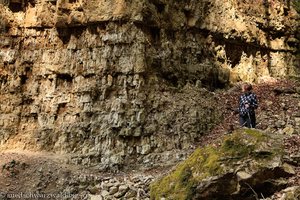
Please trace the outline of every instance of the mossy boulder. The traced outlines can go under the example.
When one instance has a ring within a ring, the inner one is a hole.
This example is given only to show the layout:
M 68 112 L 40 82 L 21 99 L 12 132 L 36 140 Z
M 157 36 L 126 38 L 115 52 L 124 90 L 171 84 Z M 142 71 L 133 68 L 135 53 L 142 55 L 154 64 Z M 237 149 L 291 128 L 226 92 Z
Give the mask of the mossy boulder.
M 150 194 L 152 200 L 169 199 L 175 200 L 196 199 L 254 199 L 260 196 L 268 196 L 283 188 L 286 184 L 285 178 L 294 173 L 293 167 L 283 162 L 283 158 L 284 154 L 282 144 L 282 137 L 278 135 L 266 133 L 255 129 L 239 129 L 232 133 L 221 138 L 219 145 L 213 145 L 202 148 L 198 148 L 188 159 L 181 163 L 169 174 L 152 184 Z

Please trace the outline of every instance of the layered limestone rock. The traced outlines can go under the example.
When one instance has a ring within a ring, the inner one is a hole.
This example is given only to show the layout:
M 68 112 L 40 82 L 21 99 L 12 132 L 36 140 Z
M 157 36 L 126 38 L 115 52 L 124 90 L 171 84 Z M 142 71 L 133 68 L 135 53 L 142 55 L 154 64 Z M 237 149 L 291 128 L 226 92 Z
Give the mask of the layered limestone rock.
M 221 1 L 215 0 L 182 2 L 157 0 L 153 1 L 97 0 L 1 0 L 0 70 L 1 92 L 0 122 L 1 130 L 0 137 L 1 149 L 15 148 L 51 151 L 74 154 L 71 162 L 90 165 L 101 163 L 101 168 L 116 166 L 132 163 L 152 166 L 160 160 L 172 161 L 184 158 L 185 153 L 179 153 L 181 149 L 187 150 L 203 134 L 217 123 L 219 114 L 214 110 L 216 101 L 212 93 L 205 89 L 223 88 L 229 83 L 239 81 L 257 81 L 260 76 L 297 76 L 296 46 L 300 43 L 296 38 L 297 20 L 298 16 L 292 7 L 285 2 L 275 1 L 258 1 L 255 7 L 252 1 Z

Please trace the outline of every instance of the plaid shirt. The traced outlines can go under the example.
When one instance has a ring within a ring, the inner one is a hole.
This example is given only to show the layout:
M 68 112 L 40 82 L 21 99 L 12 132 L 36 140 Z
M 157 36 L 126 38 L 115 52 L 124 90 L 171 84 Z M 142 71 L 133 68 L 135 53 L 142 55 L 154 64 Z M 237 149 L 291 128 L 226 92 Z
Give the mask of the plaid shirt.
M 257 98 L 255 94 L 251 92 L 247 92 L 240 96 L 239 103 L 239 112 L 241 116 L 245 116 L 247 113 L 252 114 L 254 113 L 254 108 L 255 110 L 258 106 Z M 248 104 L 248 109 L 246 105 L 246 104 Z

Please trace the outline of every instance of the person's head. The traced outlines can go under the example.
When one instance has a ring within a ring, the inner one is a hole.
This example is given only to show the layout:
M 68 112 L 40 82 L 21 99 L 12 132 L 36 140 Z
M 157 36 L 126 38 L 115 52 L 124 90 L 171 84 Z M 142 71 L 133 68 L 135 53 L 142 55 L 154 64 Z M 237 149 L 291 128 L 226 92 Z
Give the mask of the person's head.
M 250 92 L 252 89 L 252 85 L 248 83 L 244 84 L 242 87 L 242 91 L 245 92 Z

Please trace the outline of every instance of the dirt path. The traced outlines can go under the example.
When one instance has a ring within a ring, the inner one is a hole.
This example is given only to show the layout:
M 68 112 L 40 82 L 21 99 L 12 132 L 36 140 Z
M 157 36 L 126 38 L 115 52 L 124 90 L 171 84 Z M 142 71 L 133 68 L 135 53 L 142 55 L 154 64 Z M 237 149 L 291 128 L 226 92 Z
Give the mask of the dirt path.
M 150 174 L 160 174 L 167 169 L 157 171 L 155 169 L 148 171 L 133 171 L 129 173 L 120 172 L 116 173 L 105 173 L 91 167 L 86 167 L 68 164 L 68 155 L 61 155 L 44 152 L 33 152 L 18 150 L 0 152 L 0 200 L 17 199 L 26 199 L 30 200 L 43 199 L 53 199 L 58 200 L 62 199 L 81 200 L 90 199 L 90 195 L 96 195 L 101 193 L 101 183 L 106 182 L 109 184 L 108 180 L 122 183 L 131 178 L 153 176 Z M 142 184 L 142 189 L 145 184 Z
M 3 198 L 4 194 L 17 195 L 15 199 L 18 199 L 18 195 L 22 194 L 27 195 L 43 191 L 44 193 L 53 194 L 59 192 L 58 188 L 63 185 L 63 180 L 69 177 L 72 172 L 79 171 L 80 169 L 74 166 L 69 165 L 65 164 L 65 156 L 46 153 L 38 153 L 14 150 L 15 151 L 8 151 L 0 153 L 0 164 L 1 168 L 0 173 L 0 190 Z M 20 196 L 19 199 L 26 198 L 26 196 Z

